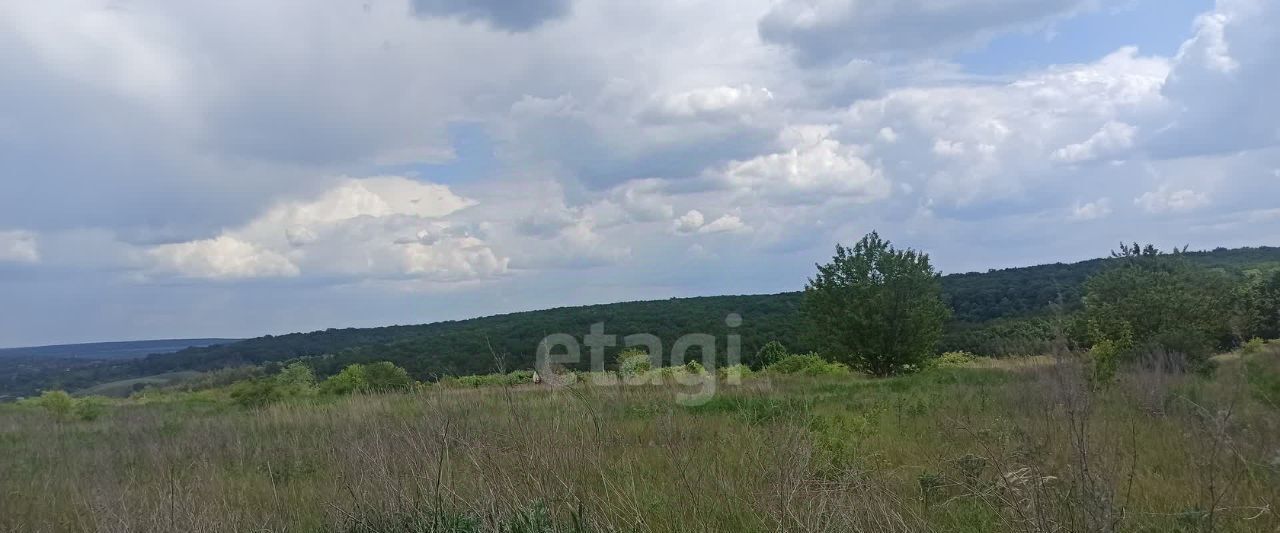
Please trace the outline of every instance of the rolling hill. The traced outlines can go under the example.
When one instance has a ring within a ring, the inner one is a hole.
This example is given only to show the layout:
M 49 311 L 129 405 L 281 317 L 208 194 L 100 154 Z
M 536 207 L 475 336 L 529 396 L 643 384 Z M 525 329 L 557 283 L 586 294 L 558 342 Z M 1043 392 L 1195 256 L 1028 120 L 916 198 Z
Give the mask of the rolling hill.
M 548 333 L 568 333 L 581 338 L 595 322 L 604 322 L 607 334 L 651 333 L 661 338 L 667 347 L 685 333 L 706 333 L 716 336 L 722 354 L 727 334 L 741 335 L 744 356 L 748 359 L 769 340 L 780 340 L 794 351 L 806 350 L 797 318 L 801 292 L 768 295 L 718 296 L 605 304 L 542 310 L 420 325 L 338 329 L 262 337 L 213 346 L 187 348 L 176 352 L 120 361 L 100 359 L 88 364 L 55 372 L 28 372 L 21 383 L 6 379 L 0 394 L 21 394 L 49 388 L 78 390 L 102 383 L 172 373 L 274 363 L 304 357 L 321 374 L 333 373 L 350 363 L 390 360 L 404 367 L 419 379 L 497 371 L 498 367 L 527 368 L 532 365 L 537 344 Z M 1049 333 L 1046 319 L 1052 312 L 1071 313 L 1080 308 L 1083 282 L 1106 266 L 1109 259 L 1097 259 L 1069 264 L 1060 263 L 943 276 L 944 295 L 954 312 L 941 347 L 998 355 L 1034 351 Z M 1238 274 L 1253 269 L 1280 269 L 1280 247 L 1261 247 L 1192 252 L 1186 257 L 1202 265 Z M 733 329 L 724 323 L 728 313 L 740 313 L 745 323 Z

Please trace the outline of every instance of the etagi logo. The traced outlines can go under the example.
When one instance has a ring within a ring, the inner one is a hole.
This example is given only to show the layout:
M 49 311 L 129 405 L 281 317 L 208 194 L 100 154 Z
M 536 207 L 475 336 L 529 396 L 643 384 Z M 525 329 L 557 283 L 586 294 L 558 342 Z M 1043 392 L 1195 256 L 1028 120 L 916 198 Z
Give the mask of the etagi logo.
M 545 383 L 553 387 L 564 387 L 572 385 L 583 378 L 573 373 L 561 375 L 552 371 L 558 365 L 578 365 L 582 363 L 582 346 L 589 348 L 591 373 L 584 379 L 590 379 L 592 385 L 611 386 L 663 384 L 672 381 L 694 391 L 682 390 L 675 395 L 678 403 L 691 406 L 702 405 L 714 397 L 717 387 L 717 340 L 714 335 L 703 333 L 691 333 L 679 337 L 671 347 L 669 368 L 660 368 L 663 362 L 664 346 L 662 339 L 655 335 L 647 333 L 630 334 L 622 338 L 622 348 L 641 348 L 649 354 L 650 370 L 624 375 L 605 371 L 605 348 L 618 347 L 618 336 L 605 334 L 603 321 L 592 325 L 588 334 L 584 336 L 581 343 L 571 334 L 559 333 L 546 336 L 538 345 L 536 368 Z M 739 369 L 741 362 L 741 336 L 731 333 L 726 336 L 725 369 Z M 704 372 L 686 371 L 685 366 L 687 353 L 696 346 Z M 744 321 L 739 314 L 731 313 L 725 317 L 725 324 L 730 328 L 740 327 Z M 741 384 L 741 375 L 737 372 L 726 372 L 722 379 L 726 385 L 737 385 Z

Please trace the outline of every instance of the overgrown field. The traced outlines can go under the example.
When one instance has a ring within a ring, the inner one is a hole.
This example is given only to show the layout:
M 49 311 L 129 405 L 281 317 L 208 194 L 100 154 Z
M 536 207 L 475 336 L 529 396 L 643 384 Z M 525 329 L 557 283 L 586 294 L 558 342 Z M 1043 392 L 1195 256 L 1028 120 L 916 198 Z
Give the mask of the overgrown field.
M 1278 352 L 1265 350 L 1256 355 L 1225 358 L 1211 378 L 1132 367 L 1108 386 L 1089 380 L 1089 369 L 1071 355 L 971 364 L 885 379 L 756 375 L 739 386 L 723 385 L 709 403 L 691 407 L 674 402 L 677 385 L 627 386 L 425 388 L 409 393 L 301 399 L 252 410 L 193 394 L 169 401 L 115 404 L 93 421 L 61 421 L 29 406 L 0 406 L 0 529 L 18 531 L 1259 531 L 1280 529 L 1280 411 L 1275 403 Z

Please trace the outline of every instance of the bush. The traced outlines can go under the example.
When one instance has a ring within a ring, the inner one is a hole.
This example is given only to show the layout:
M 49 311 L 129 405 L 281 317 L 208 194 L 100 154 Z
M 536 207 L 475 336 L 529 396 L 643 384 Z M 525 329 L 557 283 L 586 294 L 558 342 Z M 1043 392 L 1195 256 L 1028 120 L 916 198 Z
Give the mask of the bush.
M 53 417 L 59 420 L 72 420 L 76 402 L 67 392 L 59 390 L 53 391 L 45 391 L 38 397 L 29 401 L 30 404 L 45 410 Z
M 106 410 L 106 403 L 100 398 L 96 397 L 74 398 L 65 391 L 55 390 L 42 393 L 39 397 L 27 400 L 24 403 L 47 411 L 55 419 L 61 421 L 70 421 L 74 420 L 89 421 L 98 419 Z
M 797 354 L 789 355 L 770 366 L 765 370 L 780 374 L 819 375 L 846 375 L 851 374 L 850 368 L 842 363 L 830 362 L 815 353 Z
M 533 379 L 533 370 L 518 370 L 505 374 L 472 375 L 456 377 L 449 377 L 441 380 L 440 384 L 447 387 L 456 387 L 475 388 L 493 386 L 511 386 L 532 383 Z
M 769 342 L 756 353 L 756 363 L 761 368 L 767 367 L 781 360 L 789 355 L 789 353 L 783 344 L 775 340 Z
M 1240 348 L 1241 355 L 1246 356 L 1255 355 L 1262 352 L 1266 347 L 1266 341 L 1260 338 L 1254 337 L 1247 342 Z
M 301 396 L 313 394 L 316 386 L 314 373 L 310 367 L 301 363 L 292 363 L 283 368 L 280 373 L 276 375 L 275 380 L 280 387 L 283 395 L 288 396 Z
M 976 360 L 976 356 L 971 353 L 963 351 L 947 352 L 936 358 L 930 362 L 929 366 L 933 368 L 958 368 L 965 367 L 971 364 Z
M 101 398 L 95 397 L 85 397 L 76 400 L 72 413 L 75 418 L 82 421 L 92 421 L 101 417 L 106 412 L 106 403 Z
M 1119 360 L 1132 350 L 1127 342 L 1107 339 L 1095 344 L 1090 351 L 1089 379 L 1095 388 L 1104 387 L 1114 382 L 1119 366 Z
M 651 370 L 652 364 L 649 354 L 641 350 L 635 348 L 622 351 L 618 357 L 618 372 L 625 376 L 633 376 L 643 374 Z
M 415 383 L 406 370 L 390 362 L 383 361 L 369 364 L 350 364 L 337 374 L 328 378 L 319 384 L 319 393 L 329 395 L 344 395 L 359 392 L 386 392 L 407 390 L 412 387 Z
M 236 383 L 231 387 L 230 396 L 233 402 L 242 407 L 249 408 L 259 408 L 282 400 L 285 396 L 282 389 L 276 380 L 271 378 L 257 378 Z
M 359 364 L 353 364 L 344 368 L 341 372 L 326 379 L 319 385 L 319 393 L 327 395 L 345 395 L 363 391 L 368 389 L 368 383 L 366 379 L 364 366 Z
M 754 373 L 749 366 L 739 364 L 717 369 L 718 377 L 723 380 L 735 378 L 740 379 L 749 377 Z
M 406 390 L 412 387 L 414 382 L 406 370 L 390 362 L 384 361 L 364 365 L 364 373 L 368 391 L 375 392 L 386 392 Z

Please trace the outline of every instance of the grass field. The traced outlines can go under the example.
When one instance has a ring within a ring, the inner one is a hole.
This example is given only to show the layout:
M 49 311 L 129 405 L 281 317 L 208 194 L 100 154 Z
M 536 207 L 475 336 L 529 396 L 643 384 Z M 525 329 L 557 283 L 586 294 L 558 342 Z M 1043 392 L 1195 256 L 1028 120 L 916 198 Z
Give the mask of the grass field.
M 77 394 L 86 396 L 127 397 L 143 386 L 166 386 L 187 379 L 199 376 L 200 372 L 188 371 L 181 371 L 142 377 L 138 378 L 108 382 L 78 391 Z
M 196 394 L 165 402 L 118 404 L 94 422 L 60 422 L 30 407 L 0 407 L 0 529 L 15 531 L 1254 531 L 1278 531 L 1280 519 L 1280 410 L 1252 388 L 1241 360 L 1225 360 L 1212 378 L 1134 370 L 1121 375 L 1115 385 L 1095 390 L 1085 378 L 1086 369 L 1072 359 L 1037 358 L 933 370 L 891 379 L 758 376 L 720 390 L 712 400 L 697 407 L 674 402 L 677 386 L 451 389 L 429 386 L 413 393 L 302 400 L 249 411 Z

